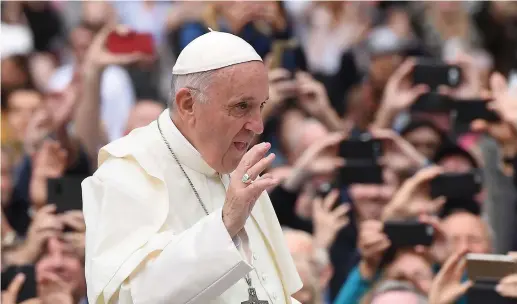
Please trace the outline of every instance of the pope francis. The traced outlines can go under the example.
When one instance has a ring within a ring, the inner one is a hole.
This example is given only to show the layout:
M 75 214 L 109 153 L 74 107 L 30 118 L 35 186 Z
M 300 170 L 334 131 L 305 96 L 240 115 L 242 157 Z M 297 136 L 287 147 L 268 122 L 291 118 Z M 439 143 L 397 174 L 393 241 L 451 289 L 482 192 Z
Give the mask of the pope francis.
M 86 224 L 86 275 L 89 304 L 229 303 L 234 304 L 299 303 L 290 296 L 301 288 L 301 282 L 285 243 L 281 229 L 265 189 L 278 183 L 272 175 L 259 175 L 275 159 L 273 154 L 266 155 L 271 145 L 263 142 L 248 149 L 252 139 L 263 131 L 261 110 L 268 97 L 268 77 L 266 67 L 251 45 L 235 35 L 212 31 L 192 41 L 180 54 L 173 69 L 171 104 L 155 122 L 103 147 L 99 153 L 99 169 L 82 183 L 84 213 Z

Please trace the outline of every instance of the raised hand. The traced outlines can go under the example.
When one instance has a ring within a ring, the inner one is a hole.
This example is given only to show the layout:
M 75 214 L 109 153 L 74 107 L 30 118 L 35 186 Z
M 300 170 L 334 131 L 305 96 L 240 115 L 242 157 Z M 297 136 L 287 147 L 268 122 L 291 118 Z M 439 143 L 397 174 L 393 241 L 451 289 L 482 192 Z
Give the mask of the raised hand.
M 464 257 L 467 251 L 463 251 L 457 252 L 450 256 L 434 279 L 429 294 L 429 304 L 450 304 L 455 303 L 457 299 L 463 295 L 472 285 L 472 281 L 469 281 L 462 283 L 461 279 L 466 267 L 466 261 Z
M 445 202 L 444 198 L 440 197 L 434 200 L 430 199 L 429 194 L 422 194 L 422 186 L 438 175 L 443 172 L 442 168 L 435 166 L 423 168 L 412 177 L 405 181 L 388 204 L 384 207 L 382 218 L 385 220 L 403 217 L 413 217 L 422 214 L 434 214 L 439 211 Z
M 413 86 L 410 79 L 410 75 L 416 63 L 413 58 L 405 60 L 396 71 L 392 75 L 389 79 L 385 88 L 382 103 L 383 108 L 397 113 L 407 108 L 421 95 L 430 89 L 425 85 L 419 85 Z
M 290 175 L 284 183 L 284 187 L 289 190 L 295 190 L 299 189 L 305 180 L 315 175 L 332 173 L 337 169 L 345 164 L 345 160 L 337 156 L 322 156 L 321 154 L 328 149 L 337 145 L 346 138 L 346 134 L 342 132 L 334 132 L 311 144 L 297 160 L 294 165 Z
M 36 153 L 33 162 L 33 171 L 30 183 L 30 193 L 31 203 L 38 208 L 47 203 L 47 180 L 50 178 L 57 178 L 62 176 L 65 171 L 68 159 L 68 154 L 66 150 L 62 148 L 58 142 L 53 140 L 45 140 L 40 148 Z
M 120 34 L 129 33 L 129 30 L 121 26 L 117 26 L 110 23 L 103 27 L 94 38 L 88 49 L 86 56 L 86 62 L 85 67 L 91 66 L 97 68 L 103 68 L 109 65 L 129 65 L 141 62 L 146 62 L 153 60 L 152 56 L 137 52 L 128 54 L 114 54 L 108 51 L 105 46 L 109 34 L 115 31 Z
M 434 238 L 431 247 L 427 249 L 422 246 L 418 246 L 415 248 L 417 252 L 421 253 L 426 254 L 435 262 L 441 265 L 445 262 L 450 253 L 450 248 L 448 239 L 442 226 L 438 218 L 434 216 L 430 216 L 426 214 L 419 216 L 419 220 L 423 223 L 427 224 L 432 226 L 434 230 Z
M 475 59 L 471 56 L 465 53 L 459 53 L 455 59 L 448 61 L 449 64 L 453 64 L 457 65 L 461 68 L 463 75 L 463 80 L 459 87 L 455 88 L 444 87 L 440 87 L 439 90 L 441 94 L 446 94 L 458 99 L 469 99 L 478 98 L 481 92 L 481 73 L 476 64 Z
M 329 249 L 334 241 L 337 234 L 341 229 L 349 223 L 349 219 L 346 215 L 350 209 L 350 205 L 346 204 L 341 204 L 334 209 L 333 209 L 339 196 L 339 191 L 333 190 L 323 199 L 318 197 L 314 199 L 312 216 L 314 228 L 314 239 L 320 248 L 325 248 Z
M 361 255 L 361 260 L 359 266 L 360 273 L 363 279 L 373 279 L 373 278 L 385 251 L 391 246 L 391 242 L 388 237 L 383 231 L 383 223 L 376 220 L 369 220 L 360 224 L 358 240 L 358 248 Z
M 498 73 L 494 73 L 490 79 L 490 87 L 493 97 L 493 101 L 490 106 L 494 110 L 502 117 L 505 121 L 513 126 L 515 132 L 517 132 L 517 89 L 512 90 L 510 89 L 506 80 L 502 75 Z
M 72 286 L 57 274 L 53 272 L 46 270 L 41 270 L 37 277 L 37 284 L 38 294 L 42 304 L 72 304 L 74 303 Z
M 19 293 L 25 281 L 25 275 L 22 273 L 18 273 L 14 278 L 5 291 L 2 291 L 1 296 L 1 303 L 4 304 L 14 304 L 18 303 L 16 301 Z
M 35 262 L 42 252 L 45 242 L 52 237 L 56 237 L 61 233 L 63 226 L 59 218 L 55 214 L 55 205 L 46 205 L 37 211 L 35 216 L 28 229 L 27 236 L 25 241 L 16 252 L 16 264 L 31 264 Z
M 303 72 L 299 72 L 295 75 L 299 85 L 298 100 L 300 105 L 306 112 L 315 117 L 319 118 L 324 115 L 324 111 L 327 111 L 331 109 L 330 102 L 328 97 L 327 92 L 323 84 L 315 80 L 310 74 Z
M 271 175 L 267 174 L 258 178 L 261 172 L 271 165 L 276 155 L 272 153 L 265 157 L 271 146 L 269 143 L 260 143 L 251 148 L 243 157 L 236 169 L 231 175 L 230 185 L 227 190 L 226 197 L 222 211 L 223 217 L 223 221 L 230 235 L 233 237 L 242 229 L 256 202 L 260 195 L 267 189 L 276 185 L 279 181 Z

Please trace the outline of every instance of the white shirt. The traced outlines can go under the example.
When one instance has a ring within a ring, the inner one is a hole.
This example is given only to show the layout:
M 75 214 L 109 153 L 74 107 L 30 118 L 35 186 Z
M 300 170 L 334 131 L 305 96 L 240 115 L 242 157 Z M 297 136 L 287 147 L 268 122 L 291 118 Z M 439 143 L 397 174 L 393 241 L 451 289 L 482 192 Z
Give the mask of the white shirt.
M 101 119 L 107 130 L 109 141 L 115 140 L 123 136 L 131 110 L 135 104 L 135 95 L 133 85 L 130 77 L 126 70 L 118 66 L 108 66 L 102 74 L 100 90 L 101 90 L 100 107 Z M 69 85 L 73 78 L 75 68 L 73 64 L 68 64 L 58 68 L 48 83 L 48 90 L 53 91 L 59 91 L 63 90 Z
M 99 156 L 100 167 L 94 175 L 83 182 L 83 205 L 86 224 L 86 271 L 89 303 L 117 303 L 121 304 L 138 303 L 239 303 L 248 300 L 248 286 L 243 278 L 249 272 L 259 300 L 266 300 L 270 303 L 292 303 L 290 296 L 301 287 L 301 282 L 286 246 L 283 234 L 267 194 L 263 192 L 238 238 L 242 241 L 238 250 L 222 222 L 222 209 L 230 176 L 217 174 L 176 128 L 165 109 L 159 119 L 163 132 L 210 214 L 206 216 L 193 191 L 159 134 L 156 122 L 132 132 L 127 136 L 103 148 Z

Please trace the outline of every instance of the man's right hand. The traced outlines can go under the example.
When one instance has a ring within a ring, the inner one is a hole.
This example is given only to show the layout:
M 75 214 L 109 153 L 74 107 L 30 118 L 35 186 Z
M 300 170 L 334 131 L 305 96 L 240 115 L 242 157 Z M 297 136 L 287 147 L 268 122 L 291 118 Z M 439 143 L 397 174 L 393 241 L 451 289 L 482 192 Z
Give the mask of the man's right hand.
M 235 170 L 232 174 L 230 183 L 226 195 L 226 199 L 222 211 L 223 221 L 231 237 L 233 237 L 242 229 L 254 206 L 256 201 L 265 189 L 275 186 L 279 182 L 269 174 L 257 178 L 261 172 L 271 165 L 275 157 L 272 153 L 264 157 L 271 146 L 269 143 L 260 143 L 251 148 L 243 157 Z M 245 174 L 249 174 L 249 179 L 253 183 L 245 183 L 241 180 Z

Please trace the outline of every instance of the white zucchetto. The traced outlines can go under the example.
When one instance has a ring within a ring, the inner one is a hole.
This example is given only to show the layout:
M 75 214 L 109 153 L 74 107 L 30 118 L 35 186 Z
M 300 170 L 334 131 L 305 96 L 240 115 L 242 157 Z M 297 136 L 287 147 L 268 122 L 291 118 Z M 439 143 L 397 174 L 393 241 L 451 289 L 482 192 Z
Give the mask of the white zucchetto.
M 215 31 L 211 31 L 201 36 L 200 36 L 189 43 L 180 53 L 172 70 L 172 75 L 182 75 L 213 70 L 241 63 L 255 61 L 262 61 L 261 58 L 250 44 L 241 38 L 233 34 Z

